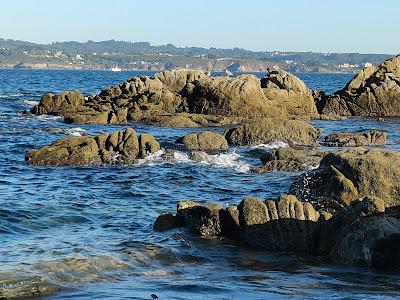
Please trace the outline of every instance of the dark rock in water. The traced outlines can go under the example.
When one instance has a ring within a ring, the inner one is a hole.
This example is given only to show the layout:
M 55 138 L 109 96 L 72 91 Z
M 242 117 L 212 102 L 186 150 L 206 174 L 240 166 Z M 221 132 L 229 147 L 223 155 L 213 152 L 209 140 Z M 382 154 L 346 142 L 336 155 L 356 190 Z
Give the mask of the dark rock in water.
M 153 226 L 153 229 L 156 231 L 165 231 L 170 230 L 174 228 L 176 228 L 177 224 L 176 219 L 174 215 L 170 213 L 165 213 L 167 214 L 162 214 L 158 216 Z
M 65 92 L 59 95 L 48 94 L 43 96 L 39 104 L 30 111 L 35 114 L 53 114 L 63 116 L 66 122 L 75 123 L 119 124 L 124 123 L 139 123 L 154 124 L 162 126 L 187 127 L 209 126 L 231 124 L 239 122 L 244 123 L 255 118 L 273 117 L 314 118 L 319 117 L 311 92 L 300 79 L 293 75 L 284 71 L 273 71 L 268 78 L 261 80 L 254 75 L 242 75 L 235 78 L 223 77 L 210 77 L 199 71 L 191 70 L 175 70 L 165 71 L 155 74 L 154 78 L 144 77 L 132 77 L 120 85 L 103 90 L 97 95 L 91 96 L 86 99 L 78 92 Z
M 291 171 L 308 170 L 309 168 L 318 166 L 323 157 L 327 152 L 319 150 L 311 149 L 303 149 L 283 148 L 271 150 L 263 154 L 260 158 L 264 165 L 261 167 L 256 167 L 251 170 L 258 173 L 263 173 L 273 171 Z
M 325 146 L 344 147 L 362 146 L 377 145 L 382 145 L 386 144 L 387 133 L 382 131 L 376 130 L 371 130 L 369 131 L 353 132 L 349 133 L 345 132 L 333 132 L 328 135 L 324 138 L 323 143 Z
M 321 114 L 348 116 L 352 115 L 357 116 L 400 116 L 400 57 L 399 55 L 385 61 L 377 67 L 373 66 L 365 68 L 361 71 L 347 84 L 345 88 L 331 95 L 317 99 L 316 103 L 318 110 Z
M 362 266 L 366 267 L 387 268 L 395 269 L 400 267 L 399 245 L 400 229 L 400 219 L 390 216 L 385 216 L 384 200 L 374 197 L 367 197 L 362 201 L 353 202 L 349 207 L 338 212 L 322 227 L 319 249 L 320 253 L 327 255 L 331 262 L 336 263 Z
M 400 205 L 400 181 L 398 176 L 400 168 L 400 153 L 392 151 L 377 149 L 362 149 L 358 148 L 334 153 L 328 153 L 322 160 L 319 168 L 303 175 L 300 179 L 293 183 L 290 189 L 291 193 L 296 195 L 301 199 L 310 201 L 318 208 L 329 208 L 334 210 L 347 205 L 361 197 L 370 196 L 374 196 L 382 198 L 385 202 L 385 207 L 391 207 Z
M 160 149 L 160 145 L 152 136 L 142 135 L 138 139 L 134 130 L 129 128 L 124 131 L 116 131 L 111 134 L 106 133 L 95 137 L 89 136 L 65 138 L 57 141 L 48 146 L 27 152 L 25 159 L 32 165 L 71 166 L 75 166 L 97 164 L 113 164 L 117 163 L 126 164 L 134 164 L 138 158 L 141 158 Z
M 224 150 L 228 149 L 228 144 L 226 140 L 223 135 L 209 131 L 205 131 L 197 134 L 195 133 L 187 135 L 178 139 L 177 142 L 185 145 L 187 149 L 194 150 L 208 151 L 211 150 Z
M 226 131 L 225 136 L 229 144 L 238 145 L 250 145 L 267 144 L 276 141 L 281 141 L 296 145 L 309 146 L 313 146 L 317 145 L 317 140 L 320 136 L 321 132 L 306 122 L 298 120 L 290 120 L 275 118 L 264 118 L 264 119 L 237 127 Z
M 191 231 L 200 236 L 208 238 L 220 235 L 221 231 L 220 215 L 221 207 L 219 204 L 210 203 L 204 204 L 192 201 L 186 201 L 177 203 L 177 212 L 176 216 L 178 224 L 187 228 Z

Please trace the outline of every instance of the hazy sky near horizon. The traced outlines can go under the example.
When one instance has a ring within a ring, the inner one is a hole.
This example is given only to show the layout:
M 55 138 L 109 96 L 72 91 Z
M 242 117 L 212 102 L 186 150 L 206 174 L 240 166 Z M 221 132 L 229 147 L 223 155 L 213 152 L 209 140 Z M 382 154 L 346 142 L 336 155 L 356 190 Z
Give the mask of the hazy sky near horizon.
M 172 43 L 178 46 L 190 46 L 228 48 L 239 47 L 251 50 L 262 50 L 341 52 L 379 53 L 396 54 L 400 52 L 400 1 L 396 0 L 291 0 L 279 1 L 257 0 L 152 0 L 145 1 L 126 0 L 1 0 L 0 37 L 24 40 L 40 43 L 49 43 L 55 41 L 70 41 L 105 40 L 112 39 L 130 41 L 147 41 L 155 45 Z

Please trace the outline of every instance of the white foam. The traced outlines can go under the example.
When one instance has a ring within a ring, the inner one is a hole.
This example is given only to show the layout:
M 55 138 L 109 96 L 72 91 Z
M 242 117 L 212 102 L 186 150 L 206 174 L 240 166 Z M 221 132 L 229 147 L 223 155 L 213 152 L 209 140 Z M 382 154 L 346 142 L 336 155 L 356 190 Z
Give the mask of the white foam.
M 239 153 L 235 152 L 230 152 L 226 153 L 222 153 L 213 155 L 208 155 L 209 160 L 205 161 L 202 161 L 201 163 L 210 165 L 215 166 L 221 168 L 232 168 L 238 172 L 245 173 L 250 171 L 250 165 L 241 160 L 241 157 Z
M 85 135 L 83 134 L 87 131 L 85 129 L 78 127 L 74 128 L 66 129 L 64 130 L 65 134 L 67 134 L 73 136 L 80 136 Z
M 137 164 L 139 165 L 146 164 L 144 165 L 149 165 L 151 166 L 159 164 L 164 163 L 166 162 L 164 158 L 162 157 L 165 152 L 163 149 L 161 149 L 149 155 L 142 159 L 139 159 Z
M 256 145 L 251 147 L 251 149 L 267 149 L 269 150 L 274 149 L 285 148 L 289 146 L 288 144 L 282 141 L 274 141 L 274 142 L 267 144 L 262 144 Z
M 62 119 L 62 117 L 61 116 L 47 115 L 43 114 L 43 115 L 36 116 L 37 119 L 41 121 L 52 121 Z
M 188 154 L 180 151 L 166 152 L 162 149 L 142 159 L 138 159 L 138 165 L 144 164 L 149 166 L 158 165 L 166 163 L 197 163 L 204 164 L 221 168 L 232 168 L 239 172 L 245 173 L 250 171 L 250 165 L 245 162 L 241 160 L 240 154 L 236 152 L 221 153 L 213 155 L 204 154 L 206 158 L 204 161 L 198 162 L 191 160 Z
M 0 98 L 7 98 L 18 97 L 23 96 L 23 94 L 19 93 L 12 93 L 8 94 L 0 94 Z
M 173 158 L 175 162 L 179 163 L 183 163 L 192 162 L 192 160 L 190 159 L 188 154 L 182 152 L 178 152 L 178 151 L 173 153 Z
M 39 101 L 28 100 L 24 100 L 23 102 L 28 105 L 33 106 L 35 106 L 39 104 Z

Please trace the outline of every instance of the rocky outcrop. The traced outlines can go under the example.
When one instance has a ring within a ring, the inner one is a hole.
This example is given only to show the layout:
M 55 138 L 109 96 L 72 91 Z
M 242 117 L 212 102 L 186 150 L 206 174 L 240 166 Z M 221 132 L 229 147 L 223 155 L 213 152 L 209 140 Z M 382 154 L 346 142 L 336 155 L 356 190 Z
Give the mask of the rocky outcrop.
M 317 140 L 321 134 L 320 130 L 318 130 L 311 125 L 303 121 L 297 120 L 291 120 L 275 118 L 266 118 L 234 128 L 230 129 L 225 132 L 225 137 L 229 144 L 238 145 L 250 145 L 267 144 L 276 141 L 282 141 L 294 145 L 309 146 L 313 146 L 317 145 Z
M 324 156 L 327 152 L 325 151 L 313 149 L 294 149 L 289 147 L 287 148 L 283 148 L 271 150 L 267 152 L 262 154 L 260 158 L 264 165 L 260 167 L 255 167 L 251 170 L 258 173 L 262 173 L 274 171 L 294 171 L 307 170 L 313 167 L 317 167 Z
M 296 195 L 303 200 L 310 201 L 318 209 L 326 209 L 334 211 L 343 207 L 347 206 L 352 202 L 366 196 L 371 196 L 378 197 L 384 200 L 386 207 L 400 206 L 400 181 L 398 176 L 400 168 L 400 153 L 392 151 L 377 149 L 362 149 L 358 148 L 334 153 L 328 153 L 322 160 L 318 169 L 308 172 L 292 184 L 290 192 Z
M 187 148 L 191 150 L 209 151 L 212 150 L 224 150 L 228 149 L 228 144 L 226 140 L 223 135 L 209 131 L 205 131 L 197 134 L 196 133 L 190 134 L 180 138 L 176 142 L 181 143 Z
M 47 146 L 27 152 L 25 159 L 29 164 L 34 165 L 67 166 L 76 166 L 98 164 L 134 164 L 137 159 L 160 150 L 160 145 L 152 136 L 143 134 L 138 138 L 134 130 L 129 128 L 124 131 L 116 131 L 111 134 L 105 133 L 94 137 L 92 136 L 72 137 L 59 140 Z
M 308 195 L 310 202 L 292 195 L 282 195 L 276 199 L 244 198 L 239 205 L 230 205 L 224 209 L 218 204 L 207 204 L 190 201 L 178 202 L 176 215 L 161 215 L 156 221 L 153 229 L 160 230 L 169 229 L 175 226 L 183 226 L 203 238 L 225 237 L 237 242 L 263 249 L 293 251 L 322 256 L 334 263 L 383 268 L 400 268 L 400 181 L 397 176 L 400 162 L 399 153 L 375 149 L 368 150 L 358 149 L 326 154 L 321 162 L 321 167 L 316 171 L 301 177 L 304 181 L 312 184 L 302 186 L 300 196 Z M 335 208 L 331 202 L 337 203 Z M 322 180 L 316 178 L 317 174 Z
M 311 204 L 300 202 L 296 197 L 289 195 L 282 195 L 276 200 L 271 200 L 263 201 L 257 198 L 245 198 L 238 206 L 230 205 L 226 209 L 222 209 L 220 205 L 211 203 L 204 204 L 192 201 L 179 202 L 177 206 L 177 213 L 175 217 L 175 224 L 186 227 L 192 232 L 200 236 L 207 238 L 211 238 L 217 236 L 226 236 L 253 246 L 263 247 L 267 249 L 307 251 L 311 250 L 315 245 L 316 235 L 320 226 L 318 221 L 320 217 L 319 213 L 315 211 Z M 161 215 L 155 222 L 154 228 L 158 229 L 156 224 L 160 224 L 166 215 Z
M 338 212 L 327 222 L 321 228 L 321 237 L 318 247 L 318 252 L 328 257 L 330 261 L 334 263 L 363 266 L 367 267 L 388 268 L 392 269 L 396 268 L 400 268 L 400 258 L 399 254 L 400 246 L 400 220 L 397 216 L 393 216 L 389 213 L 385 212 L 384 200 L 376 197 L 366 197 L 361 201 L 353 202 L 349 207 Z
M 177 215 L 163 214 L 158 217 L 153 228 L 158 231 L 163 231 L 183 226 L 195 234 L 204 238 L 211 238 L 222 236 L 247 245 L 268 250 L 275 250 L 292 251 L 323 256 L 333 263 L 355 265 L 367 267 L 400 268 L 400 219 L 396 216 L 386 214 L 384 201 L 376 197 L 366 197 L 362 200 L 354 202 L 332 215 L 327 212 L 318 212 L 310 202 L 302 202 L 292 195 L 281 195 L 278 199 L 262 201 L 258 198 L 244 198 L 239 205 L 230 205 L 224 210 L 219 204 L 205 204 L 192 201 L 179 202 L 177 206 Z
M 211 115 L 223 115 L 233 117 L 240 117 L 246 119 L 269 116 L 287 116 L 285 109 L 277 109 L 273 102 L 266 99 L 260 85 L 260 81 L 255 75 L 242 75 L 235 78 L 223 77 L 206 77 L 188 84 L 185 88 L 183 95 L 187 102 L 189 112 Z
M 356 147 L 360 146 L 381 145 L 386 145 L 387 133 L 382 131 L 376 130 L 369 130 L 371 131 L 350 132 L 352 133 L 342 132 L 333 132 L 328 135 L 324 138 L 323 143 L 325 146 L 344 147 Z
M 78 92 L 65 92 L 59 95 L 48 94 L 43 96 L 39 104 L 30 111 L 36 114 L 54 114 L 63 116 L 66 122 L 77 123 L 97 123 L 101 124 L 110 123 L 139 123 L 154 124 L 164 126 L 185 126 L 189 127 L 231 124 L 238 122 L 245 122 L 253 118 L 272 117 L 294 117 L 307 118 L 316 116 L 316 109 L 310 92 L 301 80 L 287 72 L 280 71 L 271 73 L 268 78 L 261 80 L 253 75 L 242 75 L 235 78 L 223 77 L 210 77 L 199 71 L 189 70 L 163 71 L 155 74 L 154 78 L 144 77 L 132 77 L 122 84 L 103 90 L 97 95 L 85 98 Z
M 400 56 L 396 56 L 385 61 L 377 67 L 373 66 L 366 68 L 359 73 L 347 84 L 345 88 L 331 95 L 316 100 L 318 111 L 322 114 L 331 114 L 345 116 L 400 116 Z
M 305 84 L 302 80 L 290 73 L 282 70 L 270 72 L 267 77 L 261 78 L 261 86 L 265 96 L 269 100 L 275 102 L 275 106 L 284 108 L 290 116 L 304 118 L 318 118 L 319 116 L 314 100 L 312 92 Z

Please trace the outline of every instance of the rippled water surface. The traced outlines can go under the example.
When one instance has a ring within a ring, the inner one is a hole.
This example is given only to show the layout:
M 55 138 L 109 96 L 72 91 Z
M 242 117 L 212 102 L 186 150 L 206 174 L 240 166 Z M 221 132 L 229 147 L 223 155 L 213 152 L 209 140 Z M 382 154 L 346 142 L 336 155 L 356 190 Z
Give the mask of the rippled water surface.
M 162 299 L 227 299 L 306 298 L 400 298 L 399 275 L 361 269 L 326 265 L 317 258 L 296 256 L 291 254 L 261 251 L 236 247 L 223 240 L 203 240 L 189 235 L 181 230 L 164 233 L 153 232 L 152 223 L 160 212 L 175 211 L 176 201 L 188 199 L 219 202 L 223 204 L 238 203 L 244 196 L 274 197 L 288 189 L 292 177 L 298 174 L 275 172 L 263 175 L 248 173 L 249 166 L 260 163 L 246 148 L 234 148 L 223 154 L 212 156 L 209 164 L 192 162 L 184 152 L 167 161 L 156 155 L 133 166 L 78 167 L 34 167 L 26 165 L 24 158 L 26 151 L 49 143 L 67 135 L 50 133 L 46 129 L 55 127 L 65 129 L 71 134 L 110 132 L 126 126 L 71 125 L 63 123 L 60 118 L 22 114 L 44 93 L 78 89 L 87 94 L 97 93 L 103 88 L 122 82 L 131 76 L 145 73 L 128 72 L 0 70 L 0 292 L 11 293 L 27 288 L 31 291 L 49 289 L 49 299 L 151 299 L 151 293 Z M 316 126 L 324 128 L 324 135 L 333 130 L 351 130 L 380 128 L 389 132 L 389 149 L 400 150 L 400 121 L 393 118 L 381 123 L 373 119 L 352 118 L 342 121 L 312 121 Z M 352 75 L 326 74 L 297 74 L 312 88 L 332 92 L 343 87 Z M 133 126 L 140 133 L 151 133 L 167 148 L 179 137 L 194 130 L 145 126 Z M 212 128 L 218 133 L 224 130 Z

